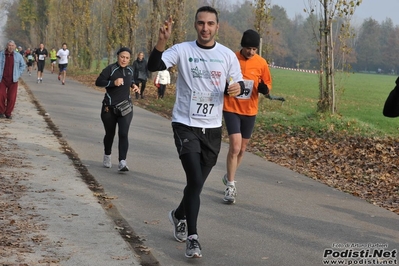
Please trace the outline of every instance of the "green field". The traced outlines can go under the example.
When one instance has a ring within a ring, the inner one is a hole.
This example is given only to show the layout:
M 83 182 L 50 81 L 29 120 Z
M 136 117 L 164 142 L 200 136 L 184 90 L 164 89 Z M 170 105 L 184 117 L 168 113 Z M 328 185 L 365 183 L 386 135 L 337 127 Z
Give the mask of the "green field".
M 383 105 L 389 93 L 394 87 L 397 76 L 389 75 L 354 73 L 336 73 L 337 104 L 338 112 L 334 116 L 316 113 L 319 94 L 319 75 L 310 73 L 271 68 L 273 88 L 270 95 L 283 97 L 287 100 L 282 104 L 282 102 L 261 97 L 257 119 L 264 130 L 282 132 L 307 131 L 322 135 L 335 132 L 350 135 L 356 135 L 384 137 L 388 136 L 398 138 L 399 134 L 399 118 L 387 118 L 382 115 Z M 161 102 L 156 99 L 156 90 L 149 78 L 146 94 L 151 95 L 144 101 L 136 103 L 149 110 L 158 113 L 167 114 L 171 112 L 174 102 L 174 84 L 167 89 L 165 97 Z
M 397 76 L 370 74 L 362 74 L 356 73 L 346 74 L 338 73 L 336 76 L 336 84 L 338 108 L 337 115 L 320 116 L 316 113 L 317 103 L 319 95 L 318 80 L 319 78 L 317 74 L 278 69 L 271 69 L 273 81 L 273 88 L 271 94 L 274 96 L 283 96 L 286 100 L 282 105 L 280 101 L 271 101 L 265 98 L 261 98 L 258 120 L 268 128 L 273 125 L 278 125 L 295 129 L 303 127 L 316 131 L 346 131 L 351 134 L 355 134 L 385 136 L 393 136 L 397 137 L 399 132 L 399 119 L 386 118 L 382 114 L 383 105 L 389 93 L 394 87 Z

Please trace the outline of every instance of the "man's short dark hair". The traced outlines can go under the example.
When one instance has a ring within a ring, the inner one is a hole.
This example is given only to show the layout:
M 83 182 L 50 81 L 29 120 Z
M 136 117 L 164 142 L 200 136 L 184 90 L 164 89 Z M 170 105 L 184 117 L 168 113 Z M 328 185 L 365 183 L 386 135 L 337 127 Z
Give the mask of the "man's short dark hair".
M 197 20 L 197 14 L 201 12 L 207 12 L 215 14 L 217 23 L 219 23 L 218 14 L 218 12 L 213 7 L 209 6 L 204 6 L 202 7 L 201 7 L 196 11 L 195 20 Z

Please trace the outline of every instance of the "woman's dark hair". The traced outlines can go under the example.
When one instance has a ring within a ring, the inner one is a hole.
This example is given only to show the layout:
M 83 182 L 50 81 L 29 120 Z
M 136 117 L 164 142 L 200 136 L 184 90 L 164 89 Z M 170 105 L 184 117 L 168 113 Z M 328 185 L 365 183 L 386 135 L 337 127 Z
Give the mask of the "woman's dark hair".
M 125 51 L 131 54 L 132 54 L 131 48 L 130 50 L 128 47 L 122 47 L 117 51 L 117 55 L 118 55 L 122 52 L 126 52 Z
M 215 14 L 217 23 L 219 23 L 218 14 L 218 12 L 213 7 L 209 6 L 204 6 L 202 7 L 201 7 L 196 11 L 195 20 L 197 20 L 197 14 L 201 12 L 207 12 Z

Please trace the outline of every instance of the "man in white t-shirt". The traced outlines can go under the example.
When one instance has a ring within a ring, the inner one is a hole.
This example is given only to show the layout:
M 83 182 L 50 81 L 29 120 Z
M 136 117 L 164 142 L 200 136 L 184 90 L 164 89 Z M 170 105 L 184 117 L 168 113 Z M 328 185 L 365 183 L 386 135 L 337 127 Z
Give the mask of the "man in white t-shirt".
M 58 62 L 59 70 L 58 80 L 61 80 L 62 77 L 62 85 L 65 85 L 66 72 L 68 63 L 69 55 L 69 51 L 67 48 L 67 44 L 63 42 L 62 47 L 57 53 Z
M 187 184 L 184 190 L 184 196 L 177 208 L 169 212 L 169 219 L 174 227 L 174 236 L 177 241 L 182 242 L 186 241 L 186 248 L 185 257 L 196 258 L 202 257 L 197 231 L 197 221 L 200 205 L 200 196 L 204 183 L 216 162 L 221 146 L 222 120 L 222 113 L 224 94 L 235 96 L 242 94 L 244 90 L 244 85 L 239 63 L 237 58 L 233 51 L 215 41 L 215 37 L 219 28 L 218 12 L 210 6 L 205 6 L 198 9 L 196 13 L 194 26 L 197 32 L 197 40 L 176 44 L 165 51 L 166 44 L 170 36 L 173 22 L 171 16 L 160 29 L 157 43 L 150 55 L 148 62 L 148 69 L 153 72 L 163 70 L 176 65 L 178 70 L 178 76 L 176 84 L 176 99 L 173 110 L 172 119 L 172 126 L 174 133 L 175 144 L 183 167 L 185 171 Z

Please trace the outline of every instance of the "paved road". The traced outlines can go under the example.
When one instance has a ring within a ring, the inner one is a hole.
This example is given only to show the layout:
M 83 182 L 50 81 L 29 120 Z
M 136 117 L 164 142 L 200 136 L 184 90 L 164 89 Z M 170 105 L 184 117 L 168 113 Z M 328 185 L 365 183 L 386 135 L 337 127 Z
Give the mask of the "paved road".
M 399 216 L 391 212 L 344 193 L 251 154 L 247 153 L 237 174 L 238 199 L 236 205 L 225 205 L 222 200 L 224 187 L 220 179 L 224 174 L 227 145 L 223 144 L 218 163 L 211 173 L 203 190 L 198 227 L 203 254 L 203 259 L 189 260 L 184 257 L 185 245 L 174 241 L 171 226 L 167 218 L 168 211 L 176 207 L 182 195 L 185 179 L 174 145 L 170 121 L 135 106 L 130 135 L 130 148 L 127 161 L 131 171 L 125 174 L 117 173 L 117 136 L 114 145 L 113 167 L 109 170 L 102 167 L 103 146 L 102 141 L 104 132 L 99 115 L 103 93 L 67 78 L 66 85 L 61 85 L 56 75 L 45 72 L 43 84 L 36 84 L 34 78 L 24 74 L 23 78 L 36 98 L 90 172 L 103 187 L 108 195 L 117 197 L 113 203 L 138 236 L 142 238 L 161 265 L 291 265 L 300 266 L 323 265 L 323 253 L 331 249 L 337 253 L 357 249 L 344 244 L 362 246 L 371 251 L 376 250 L 375 244 L 386 251 L 391 251 L 399 248 Z M 390 258 L 397 259 L 394 252 L 388 254 Z

